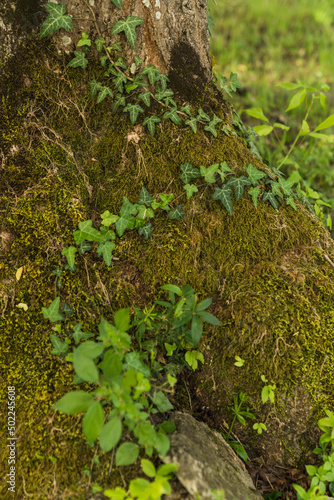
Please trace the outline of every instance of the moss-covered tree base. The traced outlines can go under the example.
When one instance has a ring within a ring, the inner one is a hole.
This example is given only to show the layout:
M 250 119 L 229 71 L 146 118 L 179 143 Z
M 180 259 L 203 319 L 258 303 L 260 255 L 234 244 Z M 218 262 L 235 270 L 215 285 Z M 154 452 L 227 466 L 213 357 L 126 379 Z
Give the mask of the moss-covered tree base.
M 123 112 L 113 114 L 107 100 L 97 106 L 88 95 L 88 81 L 100 76 L 101 70 L 91 64 L 86 72 L 68 69 L 44 44 L 27 46 L 7 68 L 0 87 L 4 90 L 0 114 L 2 158 L 0 204 L 2 255 L 0 266 L 1 300 L 0 320 L 3 412 L 7 412 L 6 387 L 15 385 L 17 396 L 17 498 L 88 498 L 94 480 L 105 487 L 123 483 L 115 468 L 108 478 L 110 457 L 87 447 L 81 434 L 80 418 L 61 415 L 50 410 L 51 405 L 72 388 L 73 373 L 71 366 L 51 354 L 51 326 L 40 311 L 58 295 L 74 309 L 70 324 L 83 323 L 83 329 L 95 331 L 101 315 L 112 321 L 114 311 L 127 306 L 141 307 L 154 301 L 162 284 L 191 285 L 200 298 L 214 297 L 211 312 L 219 317 L 223 327 L 208 328 L 202 347 L 207 363 L 203 370 L 191 380 L 193 399 L 202 398 L 212 412 L 228 418 L 227 405 L 231 405 L 234 394 L 241 390 L 251 395 L 259 420 L 268 422 L 267 436 L 255 441 L 250 430 L 245 441 L 263 451 L 266 459 L 274 429 L 281 443 L 285 439 L 281 431 L 289 420 L 285 413 L 294 400 L 289 396 L 299 389 L 311 406 L 296 430 L 298 443 L 283 442 L 293 459 L 299 460 L 304 452 L 298 437 L 302 425 L 311 425 L 308 419 L 332 404 L 334 393 L 332 370 L 334 363 L 334 270 L 323 254 L 334 260 L 333 242 L 319 221 L 301 206 L 295 211 L 284 203 L 277 210 L 262 200 L 255 209 L 247 192 L 238 203 L 233 199 L 233 215 L 229 216 L 220 203 L 212 200 L 212 188 L 206 185 L 188 201 L 180 178 L 180 166 L 187 161 L 197 167 L 225 161 L 238 176 L 250 162 L 259 169 L 267 168 L 248 151 L 244 139 L 219 133 L 217 138 L 163 121 L 154 139 L 139 126 L 133 127 Z M 72 234 L 81 220 L 92 219 L 95 223 L 104 210 L 118 214 L 124 195 L 135 204 L 144 185 L 154 198 L 160 193 L 173 193 L 186 215 L 181 221 L 170 220 L 166 211 L 158 213 L 152 222 L 152 237 L 148 241 L 129 230 L 117 242 L 112 264 L 109 269 L 95 252 L 77 257 L 77 273 L 64 271 L 59 290 L 53 270 L 65 264 L 61 249 L 74 243 Z M 261 373 L 277 384 L 280 403 L 274 413 L 260 405 Z M 231 125 L 231 115 L 225 103 L 209 95 L 197 104 L 207 112 L 214 111 L 225 123 Z M 246 360 L 243 368 L 236 368 L 233 363 L 235 354 Z M 186 407 L 181 389 L 175 396 L 181 407 Z M 1 461 L 6 464 L 7 450 L 3 445 Z M 23 266 L 23 275 L 18 281 L 14 273 Z M 92 464 L 92 457 L 100 455 L 101 465 Z M 92 470 L 91 478 L 82 473 L 85 466 Z M 2 444 L 7 439 L 6 428 L 1 434 Z M 283 423 L 275 428 L 276 416 Z M 25 311 L 19 304 L 29 306 Z

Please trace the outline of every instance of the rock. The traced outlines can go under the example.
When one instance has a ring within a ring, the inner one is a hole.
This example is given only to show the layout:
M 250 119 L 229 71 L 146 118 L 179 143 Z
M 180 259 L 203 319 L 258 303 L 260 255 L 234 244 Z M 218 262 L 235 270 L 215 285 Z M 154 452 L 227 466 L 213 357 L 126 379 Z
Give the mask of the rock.
M 243 463 L 218 432 L 212 430 L 205 424 L 194 419 L 191 415 L 175 411 L 171 418 L 178 429 L 169 436 L 171 444 L 170 450 L 164 461 L 168 463 L 176 463 L 180 469 L 175 473 L 181 483 L 195 499 L 197 494 L 201 500 L 216 500 L 211 490 L 224 490 L 225 494 L 224 500 L 260 500 L 264 498 L 257 492 Z

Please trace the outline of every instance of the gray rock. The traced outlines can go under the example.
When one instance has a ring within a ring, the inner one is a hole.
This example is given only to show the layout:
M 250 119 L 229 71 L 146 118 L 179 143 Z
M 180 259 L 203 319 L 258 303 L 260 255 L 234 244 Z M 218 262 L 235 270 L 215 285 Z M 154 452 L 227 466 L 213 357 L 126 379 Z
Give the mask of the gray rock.
M 262 495 L 255 489 L 251 479 L 243 463 L 226 442 L 220 434 L 210 428 L 205 424 L 197 421 L 191 415 L 175 411 L 171 418 L 178 429 L 170 436 L 171 447 L 168 455 L 164 458 L 165 463 L 175 463 L 180 467 L 175 476 L 192 496 L 201 500 L 216 500 L 211 490 L 223 489 L 225 494 L 224 500 L 263 500 Z

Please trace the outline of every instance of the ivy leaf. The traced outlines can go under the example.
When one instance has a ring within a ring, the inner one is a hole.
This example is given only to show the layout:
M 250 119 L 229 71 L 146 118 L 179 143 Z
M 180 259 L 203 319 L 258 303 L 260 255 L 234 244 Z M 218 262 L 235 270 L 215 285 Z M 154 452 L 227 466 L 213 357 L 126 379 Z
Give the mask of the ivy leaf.
M 79 47 L 82 46 L 86 46 L 90 47 L 91 45 L 91 40 L 89 38 L 88 34 L 84 33 L 82 33 L 82 39 L 78 42 L 77 46 Z
M 198 192 L 198 188 L 193 184 L 186 184 L 186 185 L 182 187 L 186 190 L 187 194 L 187 199 L 190 199 L 192 195 L 194 192 Z
M 153 116 L 147 117 L 145 118 L 143 122 L 143 126 L 147 126 L 149 132 L 153 137 L 155 133 L 155 124 L 161 122 L 161 119 L 154 115 Z
M 112 107 L 112 108 L 114 112 L 121 106 L 125 106 L 126 105 L 126 101 L 124 96 L 120 95 L 118 95 L 117 94 L 116 99 Z
M 77 248 L 71 246 L 69 247 L 64 247 L 61 253 L 61 254 L 65 256 L 70 269 L 74 267 L 75 263 L 75 253 L 77 252 Z
M 74 53 L 75 57 L 69 62 L 67 66 L 69 67 L 78 68 L 76 67 L 81 67 L 84 69 L 86 68 L 88 64 L 88 60 L 86 58 L 86 54 L 82 51 L 74 51 Z
M 137 37 L 136 36 L 136 27 L 145 22 L 141 18 L 134 16 L 129 16 L 124 20 L 117 21 L 111 31 L 111 35 L 114 35 L 124 31 L 125 34 L 133 50 L 135 47 Z
M 269 200 L 272 205 L 276 210 L 277 208 L 277 204 L 275 196 L 272 192 L 265 192 L 263 198 L 264 201 Z
M 143 63 L 143 60 L 139 58 L 139 57 L 135 55 L 134 57 L 134 61 L 136 65 L 137 66 L 141 66 L 139 65 Z
M 138 204 L 145 204 L 146 206 L 150 206 L 152 201 L 154 201 L 154 198 L 150 196 L 150 195 L 148 191 L 145 187 L 142 187 L 138 201 Z
M 213 137 L 217 137 L 217 132 L 215 128 L 214 122 L 212 121 L 210 121 L 209 125 L 205 126 L 204 129 L 206 131 L 210 132 L 215 136 Z
M 102 225 L 108 227 L 112 224 L 116 222 L 119 218 L 119 217 L 120 216 L 111 214 L 107 209 L 102 215 L 101 213 Z
M 154 217 L 154 213 L 152 209 L 145 206 L 141 205 L 138 211 L 137 219 L 143 219 L 150 218 Z
M 233 212 L 232 207 L 232 203 L 231 196 L 232 190 L 226 185 L 225 185 L 221 188 L 217 187 L 212 197 L 212 199 L 216 200 L 220 200 L 230 215 L 232 215 Z
M 160 413 L 164 413 L 165 412 L 173 409 L 173 405 L 171 404 L 169 400 L 163 392 L 164 391 L 159 391 L 154 395 L 153 402 L 158 409 Z
M 112 252 L 115 247 L 116 246 L 114 242 L 108 241 L 103 242 L 99 243 L 97 251 L 98 254 L 102 254 L 105 262 L 109 267 L 111 265 L 112 257 Z
M 283 193 L 281 192 L 281 188 L 279 184 L 276 182 L 271 182 L 271 190 L 274 195 L 279 197 L 282 201 L 283 197 Z
M 78 225 L 79 229 L 73 233 L 74 238 L 77 245 L 78 245 L 85 240 L 90 241 L 95 241 L 100 242 L 104 239 L 102 234 L 98 231 L 92 227 L 92 220 L 88 220 L 86 221 L 80 222 Z
M 73 31 L 74 29 L 71 15 L 64 15 L 66 11 L 66 8 L 64 4 L 57 5 L 55 2 L 50 2 L 45 5 L 46 10 L 49 12 L 49 16 L 43 24 L 39 35 L 40 39 L 44 38 L 58 30 L 63 28 L 68 31 Z
M 101 89 L 97 98 L 97 102 L 98 104 L 102 102 L 105 98 L 105 97 L 109 95 L 112 99 L 113 97 L 113 93 L 111 89 L 105 86 L 103 87 L 101 87 Z
M 182 210 L 182 205 L 178 205 L 175 209 L 172 209 L 169 213 L 169 218 L 172 219 L 180 220 L 184 217 L 185 213 Z
M 243 86 L 237 79 L 238 75 L 235 73 L 231 72 L 230 75 L 230 87 L 233 92 L 237 92 L 235 91 L 239 88 L 242 88 Z
M 82 339 L 86 339 L 90 338 L 94 336 L 95 335 L 87 331 L 86 333 L 81 331 L 82 325 L 83 324 L 78 324 L 73 327 L 73 334 L 72 334 L 76 344 L 78 344 Z
M 200 170 L 201 174 L 204 178 L 205 182 L 210 183 L 214 183 L 216 180 L 214 175 L 217 171 L 219 166 L 219 164 L 215 164 L 205 168 L 204 166 L 200 166 Z
M 227 185 L 231 185 L 234 186 L 235 191 L 235 195 L 237 202 L 243 195 L 244 191 L 244 187 L 251 184 L 251 181 L 247 178 L 244 176 L 243 176 L 236 178 L 237 177 L 232 177 L 227 183 Z
M 142 227 L 138 228 L 138 231 L 139 235 L 143 235 L 146 241 L 151 235 L 151 229 L 152 225 L 151 223 L 147 223 Z
M 191 179 L 200 177 L 201 173 L 199 169 L 192 166 L 189 162 L 185 162 L 181 167 L 181 169 L 183 172 L 183 174 L 181 174 L 180 179 L 186 184 L 188 184 Z
M 120 73 L 117 77 L 112 80 L 114 84 L 121 94 L 122 92 L 123 94 L 124 90 L 123 85 L 127 83 L 127 79 L 125 75 L 121 74 Z M 125 100 L 124 98 L 124 104 L 122 105 L 125 105 Z
M 188 102 L 185 106 L 181 107 L 180 111 L 182 112 L 186 112 L 184 113 L 188 114 L 188 116 L 191 116 L 190 104 Z
M 115 63 L 114 62 L 115 66 L 119 67 L 123 69 L 127 69 L 127 65 L 124 62 L 123 57 L 119 57 Z
M 154 65 L 150 65 L 145 67 L 140 74 L 141 75 L 147 75 L 148 78 L 151 85 L 154 85 L 158 77 L 158 74 L 160 74 L 160 71 Z
M 52 322 L 60 321 L 64 321 L 64 317 L 60 311 L 60 297 L 57 297 L 51 304 L 48 309 L 43 307 L 42 306 L 42 310 L 44 318 L 48 319 Z
M 104 43 L 105 45 L 106 40 L 102 37 L 103 38 L 99 38 L 95 40 L 96 47 L 98 52 L 102 52 L 103 48 Z
M 250 182 L 255 186 L 259 180 L 267 176 L 267 175 L 265 172 L 261 171 L 256 168 L 251 164 L 249 164 L 247 168 L 247 172 L 249 177 Z
M 253 201 L 254 206 L 257 207 L 258 197 L 261 192 L 261 189 L 257 187 L 251 187 L 248 191 L 248 192 L 251 196 Z
M 136 121 L 138 117 L 139 113 L 143 113 L 144 111 L 144 110 L 140 105 L 136 104 L 132 104 L 128 103 L 126 107 L 124 108 L 123 112 L 129 112 L 130 116 L 131 123 L 134 124 Z
M 174 123 L 177 125 L 179 125 L 182 123 L 180 118 L 177 113 L 177 109 L 176 107 L 168 111 L 166 111 L 163 116 L 164 119 L 169 119 Z
M 120 9 L 122 9 L 122 0 L 111 0 L 114 5 L 115 5 Z
M 175 94 L 174 93 L 172 90 L 168 89 L 165 90 L 161 92 L 159 92 L 155 94 L 155 98 L 160 101 L 166 98 L 171 97 Z
M 187 125 L 189 125 L 195 134 L 197 133 L 197 120 L 196 118 L 192 118 L 185 121 L 186 126 Z
M 124 358 L 125 363 L 124 364 L 124 369 L 127 370 L 135 370 L 133 371 L 138 372 L 142 373 L 145 377 L 150 377 L 151 375 L 151 371 L 149 367 L 143 363 L 140 353 L 137 351 L 133 351 L 128 353 L 127 353 Z
M 286 200 L 287 205 L 293 206 L 291 207 L 295 210 L 297 210 L 297 208 L 294 201 L 293 196 L 289 196 Z
M 169 82 L 168 76 L 160 72 L 159 73 L 156 77 L 156 81 L 159 81 L 161 86 L 161 91 L 165 91 L 167 87 L 167 82 Z
M 132 215 L 128 214 L 123 214 L 117 221 L 115 225 L 116 227 L 117 234 L 121 237 L 124 233 L 125 229 L 130 228 L 130 229 L 134 227 L 135 223 L 135 219 Z
M 94 97 L 101 88 L 102 86 L 101 82 L 97 82 L 95 79 L 90 82 L 89 81 L 90 89 L 90 96 L 93 97 Z
M 79 252 L 83 255 L 88 251 L 90 251 L 93 247 L 94 246 L 90 243 L 86 241 L 84 241 L 80 243 L 79 248 Z
M 284 180 L 281 178 L 279 178 L 278 183 L 286 196 L 290 196 L 291 194 L 291 189 L 292 187 L 295 183 L 294 179 L 288 179 Z
M 138 98 L 142 100 L 147 107 L 150 107 L 150 97 L 151 93 L 148 91 L 143 93 L 142 93 L 138 95 Z
M 66 354 L 67 354 L 69 346 L 68 344 L 64 342 L 64 343 L 59 340 L 58 337 L 52 334 L 51 333 L 50 338 L 52 343 L 54 347 L 54 349 L 52 349 L 51 354 L 53 354 L 59 356 Z
M 210 117 L 200 108 L 198 111 L 197 120 L 202 120 L 210 122 Z
M 213 125 L 214 126 L 223 121 L 214 114 L 214 117 L 212 121 L 211 122 Z

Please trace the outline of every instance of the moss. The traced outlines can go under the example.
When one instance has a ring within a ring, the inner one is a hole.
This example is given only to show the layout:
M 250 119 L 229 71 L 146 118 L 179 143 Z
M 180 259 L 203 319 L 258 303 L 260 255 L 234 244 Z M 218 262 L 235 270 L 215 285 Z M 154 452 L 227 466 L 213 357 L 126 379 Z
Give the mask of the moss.
M 290 381 L 304 384 L 313 398 L 315 408 L 332 405 L 334 388 L 332 379 L 334 316 L 334 273 L 316 242 L 320 243 L 330 257 L 334 252 L 333 245 L 319 221 L 300 206 L 297 212 L 284 204 L 278 211 L 262 201 L 255 209 L 246 193 L 239 202 L 233 201 L 233 215 L 229 216 L 219 203 L 212 201 L 212 188 L 206 186 L 188 202 L 179 178 L 181 164 L 188 161 L 197 167 L 226 160 L 237 175 L 244 173 L 244 165 L 250 163 L 264 171 L 265 166 L 249 152 L 244 141 L 221 134 L 216 139 L 164 121 L 153 138 L 141 130 L 138 144 L 128 139 L 133 127 L 123 113 L 112 114 L 107 100 L 97 106 L 88 98 L 88 82 L 102 71 L 92 64 L 86 72 L 64 69 L 63 62 L 48 49 L 36 61 L 41 46 L 32 44 L 24 55 L 17 55 L 22 64 L 13 81 L 5 80 L 9 91 L 2 102 L 2 114 L 13 127 L 2 138 L 7 153 L 3 173 L 4 184 L 0 194 L 3 249 L 0 265 L 1 295 L 0 327 L 2 332 L 1 361 L 7 368 L 2 388 L 15 384 L 17 391 L 17 423 L 20 476 L 17 483 L 18 496 L 24 497 L 24 490 L 35 498 L 87 498 L 90 480 L 81 472 L 85 465 L 90 466 L 94 451 L 87 447 L 81 435 L 80 418 L 55 414 L 49 407 L 72 388 L 72 369 L 51 354 L 50 325 L 42 316 L 41 307 L 48 306 L 57 293 L 75 310 L 68 325 L 82 322 L 84 328 L 95 331 L 101 315 L 111 320 L 115 311 L 122 307 L 152 303 L 163 283 L 191 284 L 201 298 L 214 297 L 212 311 L 222 322 L 222 328 L 209 327 L 202 347 L 208 362 L 205 369 L 192 379 L 193 394 L 206 394 L 211 413 L 223 412 L 237 390 L 258 394 L 260 373 L 275 380 L 282 394 L 290 389 Z M 175 204 L 182 203 L 186 215 L 182 221 L 170 220 L 165 212 L 158 212 L 152 223 L 152 237 L 147 242 L 130 230 L 117 243 L 112 266 L 108 269 L 95 252 L 77 257 L 77 273 L 63 272 L 61 289 L 57 290 L 53 270 L 66 262 L 61 256 L 62 247 L 74 244 L 72 233 L 80 220 L 92 219 L 98 227 L 99 215 L 106 209 L 118 214 L 124 196 L 136 203 L 142 186 L 153 196 L 163 193 L 174 193 Z M 108 476 L 108 457 L 100 455 L 102 464 L 92 476 L 105 487 L 121 483 L 118 475 Z M 213 95 L 206 105 L 225 121 L 229 120 L 226 105 Z M 235 353 L 246 359 L 245 371 L 238 371 L 233 365 Z M 26 269 L 18 282 L 15 277 L 15 270 L 24 265 Z M 25 87 L 23 74 L 31 80 L 33 86 Z M 19 302 L 28 304 L 26 312 L 16 307 Z M 180 391 L 180 406 L 188 398 Z M 58 458 L 54 465 L 48 455 Z M 15 118 L 19 108 L 22 117 Z

